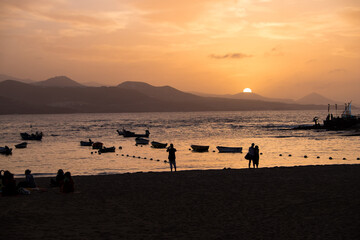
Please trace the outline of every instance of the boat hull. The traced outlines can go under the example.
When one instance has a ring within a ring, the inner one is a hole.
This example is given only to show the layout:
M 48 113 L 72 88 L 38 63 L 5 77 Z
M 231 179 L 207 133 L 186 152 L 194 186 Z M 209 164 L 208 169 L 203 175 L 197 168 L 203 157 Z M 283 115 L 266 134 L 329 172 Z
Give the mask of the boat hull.
M 142 145 L 146 145 L 149 144 L 149 140 L 148 139 L 144 139 L 144 138 L 139 137 L 135 139 L 136 144 Z
M 219 153 L 242 153 L 242 147 L 229 147 L 217 146 L 216 148 L 218 149 Z
M 166 148 L 167 147 L 167 143 L 161 143 L 153 141 L 151 143 L 153 148 Z
M 209 146 L 197 145 L 191 145 L 191 149 L 192 147 L 193 151 L 198 152 L 207 152 L 209 150 Z
M 15 148 L 21 149 L 22 148 L 26 148 L 27 146 L 27 142 L 22 142 L 24 143 L 17 144 L 16 143 Z

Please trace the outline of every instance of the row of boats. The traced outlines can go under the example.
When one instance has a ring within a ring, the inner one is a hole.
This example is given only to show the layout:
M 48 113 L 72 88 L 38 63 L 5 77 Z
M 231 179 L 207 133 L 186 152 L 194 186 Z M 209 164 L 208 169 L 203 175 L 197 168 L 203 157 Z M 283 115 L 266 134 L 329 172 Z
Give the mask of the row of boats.
M 43 134 L 42 132 L 38 132 L 30 134 L 29 134 L 25 132 L 24 133 L 20 133 L 21 138 L 24 140 L 34 140 L 41 141 Z M 5 147 L 0 147 L 0 154 L 7 155 L 13 154 L 12 153 L 12 148 L 7 147 L 9 146 L 3 146 Z M 17 144 L 16 143 L 15 148 L 21 149 L 26 148 L 28 143 L 26 142 L 22 142 L 22 143 Z

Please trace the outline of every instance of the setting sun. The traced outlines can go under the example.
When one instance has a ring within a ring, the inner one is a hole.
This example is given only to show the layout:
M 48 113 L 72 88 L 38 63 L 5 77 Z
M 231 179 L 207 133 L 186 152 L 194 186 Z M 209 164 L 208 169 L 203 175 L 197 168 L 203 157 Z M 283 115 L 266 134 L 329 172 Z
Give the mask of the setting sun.
M 253 91 L 249 88 L 246 88 L 242 91 L 245 93 L 251 93 Z

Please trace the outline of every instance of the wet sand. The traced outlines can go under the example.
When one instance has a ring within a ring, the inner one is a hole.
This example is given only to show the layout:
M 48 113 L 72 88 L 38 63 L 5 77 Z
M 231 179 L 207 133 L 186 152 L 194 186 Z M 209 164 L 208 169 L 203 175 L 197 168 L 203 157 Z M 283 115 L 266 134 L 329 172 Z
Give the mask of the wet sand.
M 168 173 L 141 173 L 99 176 L 88 176 L 74 177 L 76 192 L 69 194 L 60 193 L 58 188 L 48 188 L 47 191 L 12 197 L 0 197 L 1 215 L 1 224 L 0 239 L 360 239 L 360 165 L 339 165 L 281 168 L 229 170 L 181 171 L 174 174 Z M 36 178 L 39 187 L 48 187 L 49 178 Z

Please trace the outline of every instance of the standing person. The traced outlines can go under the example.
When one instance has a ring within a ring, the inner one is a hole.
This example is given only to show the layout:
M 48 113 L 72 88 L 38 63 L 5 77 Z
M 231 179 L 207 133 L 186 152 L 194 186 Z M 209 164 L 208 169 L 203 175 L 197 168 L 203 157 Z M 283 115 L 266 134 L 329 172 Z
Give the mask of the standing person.
M 249 160 L 249 168 L 251 168 L 251 161 L 253 160 L 255 151 L 255 147 L 254 149 L 255 144 L 253 142 L 249 148 L 248 152 L 245 157 L 245 159 Z
M 259 162 L 259 147 L 256 145 L 254 149 L 253 165 L 254 169 L 255 167 L 258 168 Z
M 176 150 L 173 145 L 174 144 L 169 144 L 171 145 L 167 148 L 167 152 L 169 152 L 169 156 L 168 157 L 170 165 L 171 173 L 172 171 L 173 166 L 176 173 L 176 160 L 175 162 L 176 157 L 175 154 Z

